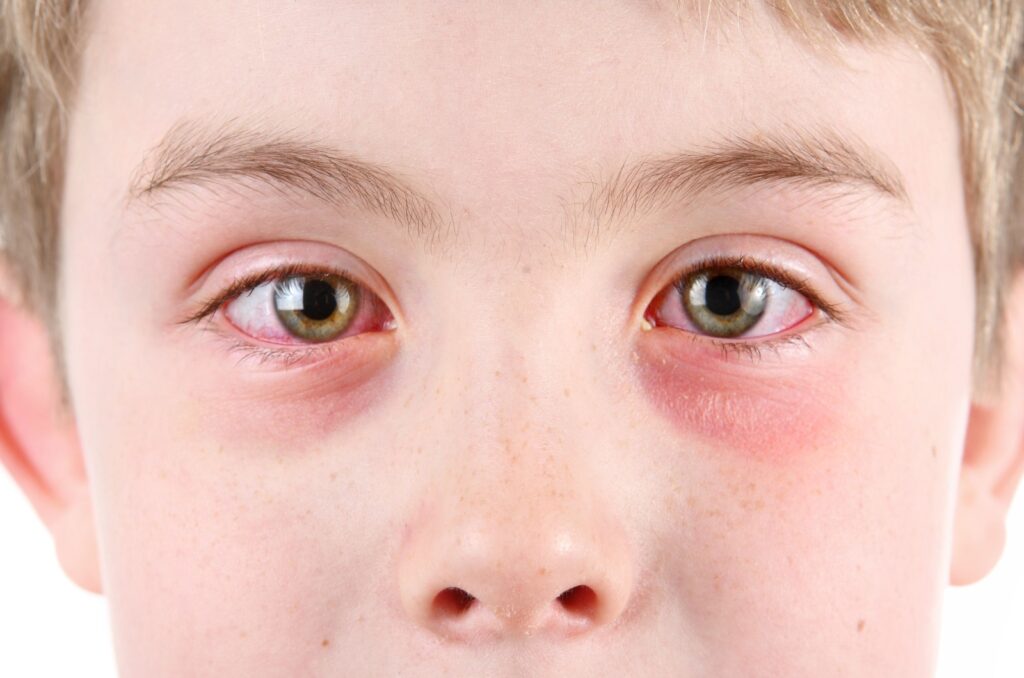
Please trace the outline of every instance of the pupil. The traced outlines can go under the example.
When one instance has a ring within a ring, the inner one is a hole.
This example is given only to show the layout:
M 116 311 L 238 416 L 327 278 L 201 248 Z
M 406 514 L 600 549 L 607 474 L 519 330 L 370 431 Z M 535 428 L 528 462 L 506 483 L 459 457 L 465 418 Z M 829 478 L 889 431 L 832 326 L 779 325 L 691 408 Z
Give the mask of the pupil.
M 705 304 L 708 310 L 717 315 L 726 316 L 735 314 L 741 307 L 741 301 L 739 288 L 740 282 L 737 278 L 729 276 L 716 276 L 707 282 L 705 293 Z
M 328 281 L 313 279 L 305 282 L 303 289 L 303 307 L 302 311 L 309 319 L 320 321 L 328 318 L 337 310 L 337 300 L 334 288 Z

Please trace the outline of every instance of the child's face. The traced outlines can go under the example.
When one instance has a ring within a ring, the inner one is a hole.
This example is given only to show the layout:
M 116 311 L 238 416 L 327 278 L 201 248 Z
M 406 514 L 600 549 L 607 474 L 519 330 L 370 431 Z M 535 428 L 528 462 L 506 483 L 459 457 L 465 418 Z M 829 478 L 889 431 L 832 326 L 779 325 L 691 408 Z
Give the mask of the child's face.
M 912 52 L 847 48 L 842 61 L 811 51 L 770 18 L 682 21 L 645 3 L 462 4 L 123 2 L 95 2 L 70 135 L 63 223 L 62 314 L 69 383 L 95 504 L 103 575 L 124 675 L 434 675 L 917 676 L 931 672 L 942 590 L 948 579 L 954 490 L 969 408 L 974 286 L 953 107 L 937 68 Z M 301 267 L 289 286 L 262 285 L 198 322 L 182 323 L 239 279 L 287 265 Z M 348 158 L 400 175 L 404 192 L 386 196 L 383 177 Z M 791 290 L 734 269 L 762 265 Z M 347 274 L 358 286 L 350 289 L 319 271 Z M 150 153 L 173 129 L 174 151 Z M 475 597 L 465 610 L 448 586 Z M 693 273 L 680 293 L 671 284 L 684 271 Z

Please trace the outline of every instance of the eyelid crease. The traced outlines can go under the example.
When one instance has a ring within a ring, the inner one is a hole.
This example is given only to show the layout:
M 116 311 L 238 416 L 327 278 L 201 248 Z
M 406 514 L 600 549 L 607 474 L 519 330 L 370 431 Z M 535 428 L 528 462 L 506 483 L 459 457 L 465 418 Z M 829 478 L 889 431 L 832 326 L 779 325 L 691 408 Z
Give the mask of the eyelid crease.
M 672 284 L 678 286 L 690 276 L 701 271 L 719 269 L 736 269 L 768 278 L 786 288 L 794 290 L 807 298 L 831 320 L 845 327 L 849 327 L 850 318 L 848 312 L 836 304 L 827 301 L 813 288 L 808 280 L 772 263 L 746 255 L 709 255 L 686 265 L 682 270 L 674 275 Z M 744 342 L 723 342 L 731 344 Z
M 225 304 L 237 298 L 243 294 L 254 290 L 261 285 L 271 282 L 280 281 L 293 276 L 322 276 L 326 274 L 338 276 L 361 286 L 365 286 L 358 278 L 343 268 L 332 268 L 301 263 L 290 263 L 260 271 L 239 278 L 223 291 L 200 303 L 198 309 L 177 323 L 183 325 L 195 323 L 212 315 Z

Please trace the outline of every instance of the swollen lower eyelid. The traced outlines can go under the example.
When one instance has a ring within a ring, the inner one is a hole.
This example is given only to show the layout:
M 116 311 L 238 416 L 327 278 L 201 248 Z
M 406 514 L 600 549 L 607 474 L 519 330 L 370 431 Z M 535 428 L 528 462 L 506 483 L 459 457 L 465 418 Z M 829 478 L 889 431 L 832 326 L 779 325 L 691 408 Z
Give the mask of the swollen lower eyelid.
M 839 370 L 802 370 L 779 372 L 771 378 L 738 375 L 703 363 L 679 347 L 679 341 L 665 333 L 652 332 L 640 343 L 634 356 L 634 363 L 644 391 L 657 411 L 683 436 L 694 436 L 723 445 L 725 449 L 762 458 L 788 458 L 795 454 L 809 453 L 818 448 L 824 438 L 837 429 L 841 409 L 821 395 L 842 393 L 836 386 L 843 377 Z M 760 352 L 771 349 L 751 344 L 737 344 L 728 351 Z
M 254 363 L 258 365 L 277 364 L 284 368 L 299 366 L 308 362 L 315 362 L 330 355 L 332 351 L 329 346 L 317 345 L 294 349 L 270 348 L 235 341 L 229 348 L 227 352 L 238 358 L 236 365 L 243 365 L 247 363 Z

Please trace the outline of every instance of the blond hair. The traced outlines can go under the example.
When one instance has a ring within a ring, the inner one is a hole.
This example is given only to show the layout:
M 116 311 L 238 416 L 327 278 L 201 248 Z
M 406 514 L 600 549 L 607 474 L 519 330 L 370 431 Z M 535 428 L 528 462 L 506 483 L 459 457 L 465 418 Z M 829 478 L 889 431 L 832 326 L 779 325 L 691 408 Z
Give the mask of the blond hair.
M 1024 222 L 1016 189 L 1024 189 L 1021 145 L 1024 129 L 1019 86 L 1024 70 L 1024 0 L 845 0 L 769 0 L 768 4 L 786 25 L 814 44 L 847 40 L 870 44 L 904 40 L 925 52 L 940 65 L 955 93 L 960 126 L 964 189 L 977 275 L 977 300 L 975 373 L 985 385 L 998 373 L 1002 351 L 1001 329 L 1005 292 L 1010 274 L 1024 263 Z M 60 206 L 66 122 L 73 92 L 82 6 L 78 0 L 0 0 L 0 238 L 25 301 L 56 330 Z M 742 7 L 742 2 L 667 0 L 677 6 L 688 5 L 704 12 Z

